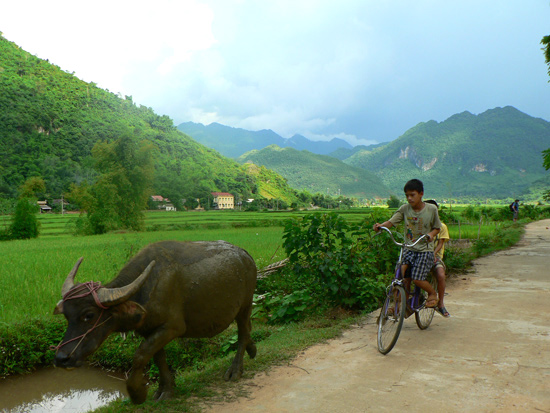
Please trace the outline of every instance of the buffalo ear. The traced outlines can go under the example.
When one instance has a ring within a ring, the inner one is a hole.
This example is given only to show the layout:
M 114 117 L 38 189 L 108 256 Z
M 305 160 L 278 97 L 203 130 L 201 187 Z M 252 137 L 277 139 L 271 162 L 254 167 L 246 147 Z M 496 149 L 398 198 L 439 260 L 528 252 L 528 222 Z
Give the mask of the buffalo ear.
M 53 313 L 54 315 L 58 315 L 63 313 L 63 300 L 60 300 L 57 304 L 55 308 Z
M 111 309 L 113 316 L 117 319 L 119 328 L 118 327 L 118 331 L 127 331 L 136 329 L 140 327 L 143 323 L 145 319 L 146 315 L 146 311 L 141 305 L 136 302 L 132 301 L 124 301 L 124 302 L 114 306 Z

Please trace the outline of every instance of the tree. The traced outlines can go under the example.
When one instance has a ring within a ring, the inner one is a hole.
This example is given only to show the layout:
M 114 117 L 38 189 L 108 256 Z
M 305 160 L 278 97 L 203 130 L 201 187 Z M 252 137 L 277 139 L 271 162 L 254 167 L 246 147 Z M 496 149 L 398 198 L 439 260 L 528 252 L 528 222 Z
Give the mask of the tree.
M 544 36 L 541 41 L 541 43 L 545 46 L 541 49 L 544 51 L 545 58 L 545 61 L 548 66 L 548 73 L 550 77 L 550 35 L 546 36 Z
M 387 202 L 388 207 L 391 208 L 398 208 L 401 206 L 401 202 L 399 198 L 395 195 L 391 195 Z
M 26 180 L 21 186 L 19 190 L 20 194 L 20 198 L 25 198 L 36 197 L 40 193 L 44 193 L 46 189 L 45 181 L 40 177 L 31 177 Z
M 9 229 L 10 239 L 29 239 L 38 237 L 40 224 L 36 217 L 38 210 L 38 206 L 35 198 L 22 197 L 18 201 L 15 210 L 11 225 Z
M 26 239 L 38 237 L 40 224 L 36 217 L 39 208 L 37 203 L 36 194 L 45 192 L 45 184 L 43 179 L 38 177 L 31 177 L 26 180 L 24 184 L 20 187 L 20 196 L 17 202 L 11 224 L 9 230 L 9 238 L 14 239 Z
M 70 197 L 78 202 L 81 207 L 87 211 L 87 222 L 80 227 L 83 232 L 98 234 L 122 228 L 136 230 L 142 230 L 144 226 L 144 212 L 147 207 L 147 201 L 150 196 L 154 173 L 154 165 L 153 161 L 154 147 L 151 143 L 145 140 L 141 141 L 129 131 L 124 131 L 118 140 L 111 142 L 103 141 L 96 144 L 92 150 L 95 166 L 100 175 L 93 185 L 82 184 L 77 187 L 73 186 Z

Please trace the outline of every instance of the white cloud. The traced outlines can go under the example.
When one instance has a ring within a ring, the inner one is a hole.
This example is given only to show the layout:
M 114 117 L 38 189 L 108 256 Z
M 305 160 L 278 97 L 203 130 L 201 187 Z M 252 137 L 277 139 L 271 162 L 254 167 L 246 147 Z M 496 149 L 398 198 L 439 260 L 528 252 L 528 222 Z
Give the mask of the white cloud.
M 497 106 L 511 105 L 533 116 L 550 119 L 550 86 L 539 42 L 548 32 L 550 6 L 544 2 L 510 2 L 465 0 L 459 3 L 426 0 L 381 2 L 354 0 L 339 2 L 328 0 L 204 0 L 110 1 L 29 0 L 4 4 L 0 17 L 0 28 L 6 37 L 28 51 L 111 91 L 133 96 L 134 101 L 168 115 L 178 123 L 186 121 L 209 123 L 213 121 L 249 129 L 271 129 L 285 137 L 298 133 L 308 137 L 321 139 L 341 136 L 353 143 L 392 140 L 419 122 L 434 119 L 440 121 L 464 109 L 476 114 Z

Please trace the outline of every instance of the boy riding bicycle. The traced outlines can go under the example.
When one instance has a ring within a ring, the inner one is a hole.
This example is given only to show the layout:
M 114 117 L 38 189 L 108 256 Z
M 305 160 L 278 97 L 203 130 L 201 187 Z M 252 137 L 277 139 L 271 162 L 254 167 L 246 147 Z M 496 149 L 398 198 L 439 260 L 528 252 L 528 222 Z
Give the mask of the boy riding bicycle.
M 373 229 L 378 232 L 380 227 L 390 228 L 404 221 L 405 231 L 405 236 L 410 242 L 414 242 L 423 235 L 427 235 L 428 243 L 421 242 L 415 246 L 404 251 L 401 269 L 401 274 L 406 274 L 410 268 L 411 280 L 415 285 L 428 293 L 426 307 L 431 308 L 436 307 L 438 303 L 437 293 L 427 280 L 427 276 L 434 263 L 434 247 L 432 241 L 440 231 L 441 225 L 438 214 L 437 207 L 422 201 L 424 191 L 422 182 L 417 179 L 412 179 L 406 183 L 404 190 L 408 203 L 400 207 L 389 220 L 381 224 L 374 224 Z M 406 288 L 407 296 L 410 288 Z

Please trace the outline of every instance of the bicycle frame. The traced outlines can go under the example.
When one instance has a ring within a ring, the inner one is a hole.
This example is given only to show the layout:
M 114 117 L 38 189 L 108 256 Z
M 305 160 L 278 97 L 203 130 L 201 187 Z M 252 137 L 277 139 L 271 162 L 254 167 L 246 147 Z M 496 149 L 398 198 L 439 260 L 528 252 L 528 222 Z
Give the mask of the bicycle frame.
M 396 245 L 400 246 L 400 251 L 398 260 L 396 266 L 395 277 L 391 284 L 388 288 L 396 284 L 397 284 L 405 288 L 404 277 L 401 273 L 401 269 L 403 254 L 405 248 L 414 246 L 427 237 L 424 235 L 422 236 L 412 244 L 398 243 L 395 239 L 392 232 L 388 228 L 384 227 L 379 227 L 386 231 L 390 236 L 392 240 Z M 408 306 L 414 311 L 416 312 L 420 310 L 425 307 L 425 302 L 421 302 L 421 289 L 416 286 L 412 295 L 408 290 L 409 296 L 407 302 Z
M 411 244 L 400 243 L 395 240 L 391 231 L 385 227 L 380 227 L 389 233 L 392 240 L 395 244 L 401 247 L 398 261 L 396 266 L 394 278 L 387 288 L 386 293 L 386 298 L 383 305 L 377 322 L 378 326 L 378 350 L 384 355 L 389 353 L 393 348 L 397 341 L 405 318 L 415 313 L 416 322 L 421 331 L 428 328 L 433 318 L 434 310 L 425 307 L 425 292 L 416 286 L 412 294 L 407 290 L 401 269 L 404 249 L 409 248 L 417 244 L 425 238 L 425 235 L 421 236 L 417 241 Z

